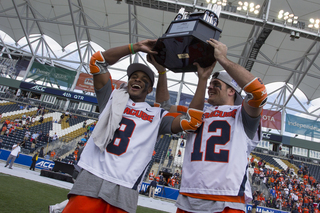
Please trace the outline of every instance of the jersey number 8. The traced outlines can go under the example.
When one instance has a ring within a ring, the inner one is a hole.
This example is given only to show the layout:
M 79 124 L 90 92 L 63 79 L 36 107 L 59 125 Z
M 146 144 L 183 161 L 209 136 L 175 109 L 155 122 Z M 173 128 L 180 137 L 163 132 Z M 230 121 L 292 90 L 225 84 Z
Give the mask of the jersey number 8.
M 115 131 L 114 137 L 111 143 L 109 143 L 106 149 L 108 153 L 111 153 L 119 156 L 125 153 L 129 144 L 130 140 L 131 137 L 136 125 L 134 121 L 123 117 L 119 125 L 121 126 Z

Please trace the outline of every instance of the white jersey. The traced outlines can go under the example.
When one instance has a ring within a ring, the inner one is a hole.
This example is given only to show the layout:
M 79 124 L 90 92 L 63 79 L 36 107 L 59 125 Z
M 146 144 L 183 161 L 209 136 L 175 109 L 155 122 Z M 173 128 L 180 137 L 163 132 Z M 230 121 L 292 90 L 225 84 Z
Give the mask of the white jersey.
M 78 165 L 96 176 L 106 180 L 129 188 L 136 189 L 141 182 L 144 173 L 152 156 L 157 137 L 160 124 L 162 119 L 168 112 L 162 109 L 163 108 L 151 107 L 145 102 L 134 102 L 129 98 L 119 126 L 115 133 L 112 141 L 102 153 L 91 137 L 82 153 Z M 103 112 L 110 107 L 111 101 L 108 102 Z
M 245 195 L 246 203 L 252 199 L 251 188 L 248 178 L 249 178 L 247 168 L 249 154 L 255 147 L 259 143 L 259 139 L 255 140 L 249 139 L 245 132 L 242 120 L 241 106 L 211 106 L 204 111 L 204 122 L 200 128 L 194 133 L 188 134 L 182 171 L 183 175 L 180 189 L 180 193 L 191 193 L 207 195 L 240 196 Z
M 19 146 L 16 144 L 12 146 L 12 150 L 10 154 L 11 155 L 16 156 L 20 153 L 21 149 L 20 146 Z

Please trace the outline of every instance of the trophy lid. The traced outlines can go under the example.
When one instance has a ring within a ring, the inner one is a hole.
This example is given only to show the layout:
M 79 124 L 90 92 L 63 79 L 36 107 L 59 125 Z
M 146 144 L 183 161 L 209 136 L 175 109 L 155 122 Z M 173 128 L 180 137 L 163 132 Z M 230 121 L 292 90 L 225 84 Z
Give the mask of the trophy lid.
M 191 19 L 202 18 L 204 14 L 203 10 L 202 12 L 194 12 L 190 14 L 189 15 L 189 19 Z

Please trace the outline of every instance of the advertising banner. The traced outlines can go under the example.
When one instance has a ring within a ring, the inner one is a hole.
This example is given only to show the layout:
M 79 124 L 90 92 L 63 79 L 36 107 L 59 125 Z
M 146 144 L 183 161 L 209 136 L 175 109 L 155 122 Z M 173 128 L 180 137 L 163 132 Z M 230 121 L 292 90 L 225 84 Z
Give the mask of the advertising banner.
M 270 208 L 258 206 L 256 209 L 256 212 L 259 213 L 287 213 L 287 211 L 284 211 L 277 209 Z M 246 211 L 247 213 L 251 213 L 252 211 L 252 205 L 247 204 Z
M 81 90 L 89 92 L 94 93 L 93 78 L 93 76 L 89 74 L 85 73 L 80 73 L 75 89 Z
M 282 135 L 277 135 L 270 133 L 264 132 L 266 133 L 262 133 L 263 140 L 264 139 L 280 142 L 281 144 L 282 140 Z
M 76 76 L 76 72 L 62 68 L 49 66 L 50 65 L 41 64 L 37 62 L 34 62 L 27 77 L 38 81 L 50 82 L 64 87 L 71 88 L 72 85 L 75 77 Z
M 306 118 L 299 117 L 294 115 L 286 114 L 285 131 L 288 132 L 296 134 L 303 135 L 311 137 L 320 139 L 320 122 L 315 120 L 311 120 Z
M 158 185 L 155 191 L 155 196 L 161 197 L 169 199 L 176 200 L 179 194 L 179 190 L 174 188 L 167 187 L 160 185 Z M 143 191 L 145 192 L 150 184 L 146 182 L 143 182 L 139 191 Z
M 53 161 L 47 160 L 40 158 L 38 158 L 38 160 L 36 163 L 36 168 L 39 169 L 43 169 L 52 170 L 52 167 L 53 169 L 55 163 Z M 15 160 L 14 164 L 19 164 L 30 167 L 32 162 L 32 156 L 27 155 L 23 154 L 19 154 L 19 157 Z M 12 151 L 0 149 L 0 153 L 1 151 L 0 158 L 1 160 L 5 160 L 6 161 L 11 152 Z
M 112 82 L 115 89 L 121 88 L 120 87 L 120 85 L 123 83 L 127 83 L 127 82 L 119 80 L 112 79 Z
M 263 109 L 262 116 L 262 127 L 270 128 L 272 129 L 281 130 L 281 112 L 277 111 L 275 111 Z
M 94 93 L 93 76 L 89 74 L 85 73 L 80 73 L 79 78 L 76 85 L 75 89 L 81 90 Z M 122 83 L 127 83 L 127 82 L 119 80 L 112 79 L 112 82 L 115 89 L 119 88 Z
M 77 93 L 67 91 L 39 85 L 29 83 L 25 82 L 21 82 L 20 84 L 20 88 L 22 89 L 26 89 L 30 90 L 34 92 L 51 94 L 71 99 L 83 101 L 97 104 L 97 100 L 96 97 L 92 96 L 84 95 Z

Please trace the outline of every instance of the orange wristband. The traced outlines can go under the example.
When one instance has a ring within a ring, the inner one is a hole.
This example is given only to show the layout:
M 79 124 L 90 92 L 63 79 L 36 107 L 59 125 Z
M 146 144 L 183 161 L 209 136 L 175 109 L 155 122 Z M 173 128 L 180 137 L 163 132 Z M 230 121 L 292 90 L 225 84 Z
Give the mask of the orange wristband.
M 135 53 L 133 49 L 133 43 L 129 44 L 128 43 L 129 50 L 131 54 L 135 54 Z

